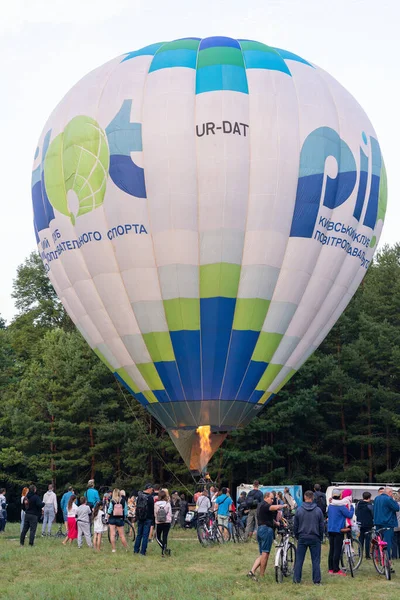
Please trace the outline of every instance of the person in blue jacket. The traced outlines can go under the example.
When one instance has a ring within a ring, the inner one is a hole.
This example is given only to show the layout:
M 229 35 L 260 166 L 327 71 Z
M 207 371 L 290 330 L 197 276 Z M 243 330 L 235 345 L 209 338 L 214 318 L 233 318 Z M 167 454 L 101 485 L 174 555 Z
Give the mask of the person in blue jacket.
M 99 493 L 95 488 L 95 481 L 92 479 L 88 481 L 87 489 L 85 493 L 84 492 L 84 497 L 86 498 L 88 506 L 92 509 L 98 503 L 96 502 L 100 502 L 100 497 Z
M 399 503 L 393 499 L 393 492 L 391 488 L 385 488 L 382 493 L 382 494 L 376 497 L 374 503 L 374 522 L 377 530 L 384 528 L 390 528 L 383 533 L 383 538 L 386 543 L 387 541 L 387 549 L 389 558 L 391 558 L 393 535 L 394 537 L 394 528 L 397 527 L 397 516 L 396 514 L 400 509 Z
M 339 564 L 344 536 L 344 532 L 342 531 L 346 526 L 346 519 L 351 519 L 354 514 L 354 509 L 353 505 L 349 510 L 346 505 L 338 505 L 330 504 L 328 510 L 328 523 L 329 545 L 329 550 L 328 565 L 329 573 L 339 575 L 345 576 L 345 573 L 340 569 Z M 332 493 L 332 499 L 340 500 L 341 494 L 340 490 L 334 489 Z
M 68 489 L 63 495 L 60 502 L 61 509 L 63 513 L 63 517 L 66 529 L 66 533 L 68 533 L 68 503 L 70 498 L 74 492 L 73 487 L 69 485 Z

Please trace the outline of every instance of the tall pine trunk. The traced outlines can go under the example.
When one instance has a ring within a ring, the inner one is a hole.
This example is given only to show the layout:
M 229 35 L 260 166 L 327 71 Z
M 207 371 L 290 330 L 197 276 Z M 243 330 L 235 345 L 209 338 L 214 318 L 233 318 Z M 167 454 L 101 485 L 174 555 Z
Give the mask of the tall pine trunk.
M 91 456 L 91 477 L 89 478 L 94 479 L 95 477 L 95 466 L 94 445 L 94 438 L 92 425 L 90 419 L 89 422 L 89 436 L 90 440 Z
M 51 418 L 51 423 L 50 428 L 51 432 L 50 447 L 51 456 L 50 461 L 50 467 L 52 475 L 52 480 L 53 488 L 55 491 L 56 487 L 56 471 L 55 458 L 54 456 L 56 448 L 53 440 L 54 430 L 54 415 L 52 415 Z

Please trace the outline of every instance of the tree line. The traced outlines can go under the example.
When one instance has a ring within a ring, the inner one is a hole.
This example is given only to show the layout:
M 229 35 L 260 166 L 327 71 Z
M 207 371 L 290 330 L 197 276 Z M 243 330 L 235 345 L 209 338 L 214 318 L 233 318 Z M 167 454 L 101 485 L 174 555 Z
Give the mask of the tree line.
M 12 496 L 18 497 L 20 487 L 32 481 L 43 485 L 53 482 L 60 494 L 68 483 L 84 487 L 90 477 L 101 483 L 132 489 L 140 487 L 146 479 L 184 491 L 193 488 L 193 481 L 167 433 L 118 383 L 89 347 L 75 328 L 55 294 L 37 254 L 33 252 L 17 270 L 13 293 L 18 314 L 9 325 L 0 317 L 0 479 Z M 231 487 L 258 478 L 265 484 L 297 483 L 307 487 L 316 480 L 325 486 L 332 481 L 400 481 L 400 243 L 379 252 L 351 303 L 321 346 L 264 411 L 245 428 L 231 433 L 209 464 L 211 476 Z

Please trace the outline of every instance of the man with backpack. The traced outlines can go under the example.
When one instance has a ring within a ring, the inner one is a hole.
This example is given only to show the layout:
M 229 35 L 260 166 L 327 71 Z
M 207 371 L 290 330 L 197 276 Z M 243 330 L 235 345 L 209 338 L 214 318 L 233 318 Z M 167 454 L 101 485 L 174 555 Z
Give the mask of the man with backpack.
M 38 521 L 41 515 L 44 504 L 36 492 L 37 490 L 35 485 L 31 485 L 26 496 L 24 497 L 22 507 L 25 513 L 24 525 L 20 537 L 20 545 L 24 547 L 25 538 L 28 531 L 30 529 L 29 545 L 33 547 Z
M 136 520 L 138 524 L 138 528 L 137 535 L 134 547 L 134 554 L 140 554 L 144 557 L 146 554 L 150 530 L 154 522 L 154 502 L 153 495 L 154 487 L 151 483 L 147 483 L 143 491 L 138 494 L 136 505 Z
M 326 518 L 327 509 L 326 494 L 321 491 L 321 487 L 319 484 L 315 484 L 314 487 L 314 500 L 315 504 L 319 507 L 323 514 L 324 518 Z
M 253 533 L 257 528 L 257 511 L 258 507 L 263 501 L 263 494 L 259 488 L 259 482 L 257 479 L 253 484 L 253 489 L 247 494 L 246 503 L 248 510 L 247 520 L 245 534 L 246 539 L 251 539 Z

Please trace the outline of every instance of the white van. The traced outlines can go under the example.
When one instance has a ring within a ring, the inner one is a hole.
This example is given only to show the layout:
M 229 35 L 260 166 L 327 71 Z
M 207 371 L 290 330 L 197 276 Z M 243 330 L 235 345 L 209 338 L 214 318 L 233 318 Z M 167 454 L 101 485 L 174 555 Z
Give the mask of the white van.
M 389 487 L 396 491 L 400 489 L 400 483 L 379 483 L 373 484 L 369 483 L 361 484 L 363 483 L 343 482 L 333 482 L 332 485 L 327 488 L 326 493 L 327 502 L 329 505 L 329 500 L 332 496 L 332 491 L 335 489 L 343 490 L 346 489 L 352 489 L 352 499 L 355 504 L 362 499 L 362 494 L 367 491 L 371 493 L 372 499 L 373 501 L 378 494 L 379 488 L 384 487 Z

